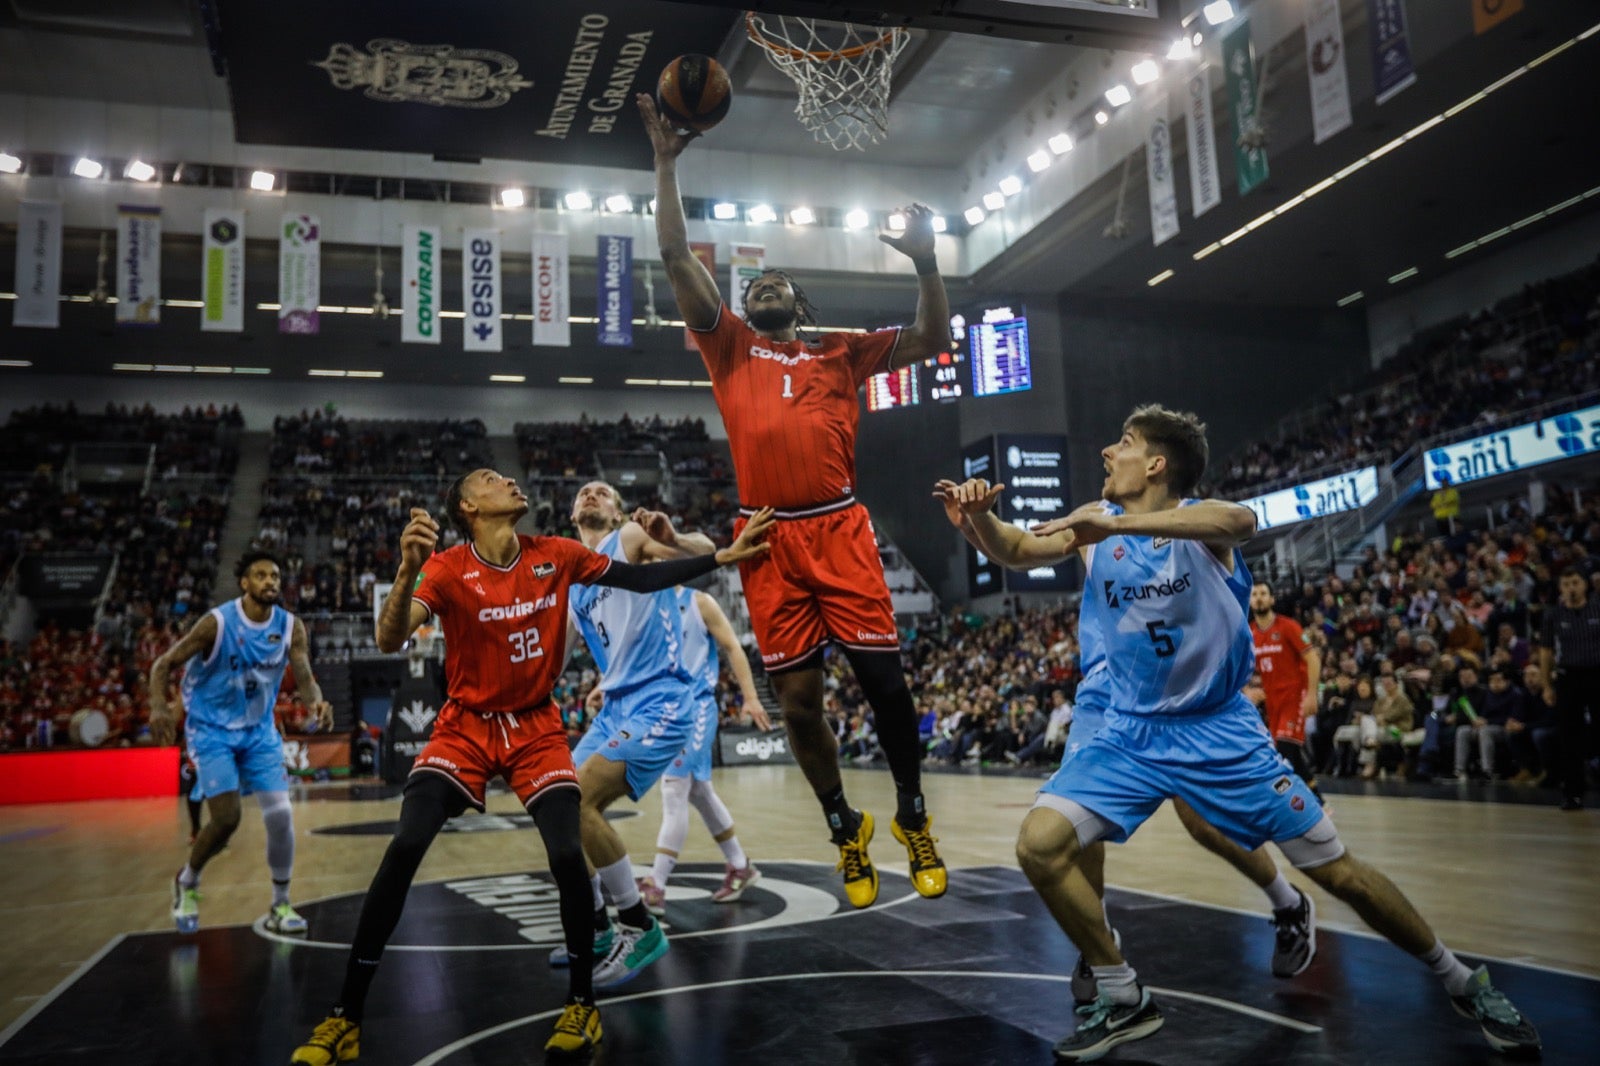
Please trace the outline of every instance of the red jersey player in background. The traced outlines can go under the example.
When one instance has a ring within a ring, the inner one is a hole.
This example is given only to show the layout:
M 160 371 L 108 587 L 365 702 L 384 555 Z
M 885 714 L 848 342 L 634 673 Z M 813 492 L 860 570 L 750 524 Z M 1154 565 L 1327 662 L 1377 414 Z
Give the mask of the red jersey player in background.
M 1293 619 L 1274 614 L 1275 597 L 1268 583 L 1258 581 L 1253 585 L 1250 598 L 1251 630 L 1254 642 L 1256 663 L 1265 697 L 1263 712 L 1268 729 L 1279 752 L 1320 799 L 1314 772 L 1305 754 L 1307 718 L 1316 713 L 1322 659 L 1309 634 Z
M 872 374 L 909 365 L 949 349 L 948 302 L 935 260 L 931 210 L 919 204 L 906 208 L 904 233 L 879 237 L 915 263 L 919 292 L 915 322 L 901 329 L 867 334 L 828 333 L 802 341 L 797 327 L 815 324 L 811 306 L 788 273 L 770 269 L 748 283 L 742 298 L 745 320 L 724 306 L 715 280 L 690 252 L 675 163 L 691 139 L 660 116 L 647 93 L 636 98 L 654 149 L 657 194 L 656 223 L 661 256 L 679 308 L 710 373 L 714 394 L 728 433 L 743 515 L 759 506 L 776 509 L 771 554 L 740 568 L 754 631 L 780 704 L 792 749 L 820 802 L 839 852 L 847 896 L 855 907 L 869 906 L 877 896 L 878 878 L 866 851 L 875 829 L 871 814 L 852 809 L 845 800 L 838 766 L 837 741 L 823 718 L 822 650 L 830 641 L 841 645 L 874 712 L 876 731 L 895 782 L 898 806 L 892 832 L 908 849 L 913 884 L 927 898 L 944 894 L 947 872 L 936 851 L 921 793 L 921 749 L 915 707 L 901 667 L 897 629 L 870 519 L 854 497 L 855 434 L 859 416 L 858 389 Z
M 514 480 L 483 468 L 458 478 L 445 497 L 448 516 L 467 542 L 432 556 L 440 526 L 424 509 L 414 508 L 401 538 L 401 565 L 376 623 L 377 646 L 386 653 L 398 652 L 418 627 L 436 617 L 445 633 L 447 701 L 407 780 L 399 825 L 363 902 L 341 993 L 331 1013 L 292 1056 L 292 1066 L 328 1066 L 357 1059 L 365 999 L 385 945 L 395 929 L 416 870 L 443 824 L 469 807 L 484 811 L 486 784 L 494 775 L 504 778 L 539 828 L 559 894 L 562 927 L 571 962 L 569 998 L 545 1050 L 555 1056 L 590 1053 L 603 1036 L 593 997 L 592 893 L 580 839 L 579 785 L 552 690 L 564 663 L 569 591 L 572 584 L 603 585 L 641 593 L 665 589 L 768 550 L 760 541 L 772 524 L 769 514 L 756 515 L 728 550 L 644 566 L 615 561 L 567 538 L 518 535 L 514 524 L 529 511 L 526 497 Z

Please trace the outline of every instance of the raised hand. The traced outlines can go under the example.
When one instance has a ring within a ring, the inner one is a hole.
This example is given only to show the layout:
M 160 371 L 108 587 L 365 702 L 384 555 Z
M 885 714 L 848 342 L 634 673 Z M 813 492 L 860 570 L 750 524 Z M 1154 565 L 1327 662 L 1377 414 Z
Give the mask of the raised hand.
M 906 220 L 906 227 L 901 233 L 880 232 L 878 236 L 882 242 L 913 259 L 932 257 L 935 252 L 933 221 L 934 213 L 928 206 L 918 203 L 914 203 L 900 210 Z
M 954 493 L 957 504 L 962 515 L 968 517 L 983 513 L 991 510 L 1006 486 L 1002 483 L 991 486 L 985 479 L 974 478 L 954 487 Z
M 949 479 L 941 479 L 934 485 L 933 497 L 941 502 L 948 521 L 958 529 L 964 530 L 967 526 L 966 517 L 956 496 L 957 484 Z
M 1032 528 L 1031 532 L 1037 536 L 1045 536 L 1062 532 L 1069 532 L 1073 534 L 1075 546 L 1084 547 L 1102 542 L 1116 532 L 1115 516 L 1107 513 L 1099 502 L 1092 502 L 1081 506 L 1063 518 L 1055 519 Z
M 776 522 L 773 508 L 763 508 L 751 517 L 740 534 L 729 548 L 719 550 L 716 554 L 716 560 L 719 565 L 727 565 L 768 553 L 772 547 L 763 541 Z
M 636 93 L 636 102 L 646 131 L 653 145 L 655 156 L 658 161 L 668 161 L 676 159 L 684 150 L 692 139 L 700 135 L 696 132 L 680 133 L 666 117 L 660 114 L 653 98 L 648 92 Z
M 649 510 L 642 507 L 636 509 L 630 517 L 632 521 L 638 524 L 651 539 L 669 547 L 676 546 L 677 540 L 676 530 L 669 516 L 663 512 Z
M 410 520 L 401 535 L 401 552 L 403 565 L 410 571 L 419 571 L 436 546 L 439 538 L 439 525 L 424 508 L 411 508 Z

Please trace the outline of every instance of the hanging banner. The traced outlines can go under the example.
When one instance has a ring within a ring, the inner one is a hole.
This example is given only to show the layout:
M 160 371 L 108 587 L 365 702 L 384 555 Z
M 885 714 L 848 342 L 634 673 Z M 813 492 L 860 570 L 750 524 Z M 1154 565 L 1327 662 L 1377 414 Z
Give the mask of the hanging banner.
M 1338 0 L 1310 0 L 1305 27 L 1307 62 L 1314 127 L 1314 142 L 1319 144 L 1351 125 L 1351 108 L 1344 52 L 1344 40 Z
M 19 206 L 15 262 L 16 296 L 13 306 L 13 326 L 59 329 L 59 303 L 61 284 L 62 242 L 62 206 L 60 202 L 22 201 Z
M 716 244 L 712 242 L 699 242 L 691 241 L 689 246 L 692 255 L 701 262 L 714 280 L 716 272 L 715 253 Z M 698 349 L 694 342 L 692 332 L 685 327 L 684 334 L 684 349 L 690 351 L 697 351 Z
M 739 317 L 744 318 L 744 293 L 747 282 L 760 275 L 764 267 L 765 249 L 763 245 L 741 244 L 733 244 L 730 253 L 730 286 L 729 303 Z
M 533 299 L 534 311 L 533 342 L 535 346 L 571 347 L 571 335 L 569 319 L 570 308 L 569 261 L 568 239 L 565 234 L 534 233 L 532 254 Z
M 502 351 L 500 233 L 497 229 L 468 229 L 463 232 L 462 269 L 463 310 L 464 316 L 463 345 L 464 351 Z
M 118 325 L 156 326 L 160 320 L 160 270 L 161 208 L 137 205 L 119 205 L 116 292 L 118 301 L 114 318 Z
M 280 228 L 278 329 L 280 333 L 309 335 L 319 333 L 320 325 L 318 306 L 320 299 L 320 225 L 318 215 L 285 213 L 282 217 Z
M 597 266 L 598 291 L 597 296 L 598 343 L 607 346 L 631 347 L 633 342 L 632 329 L 632 306 L 633 290 L 632 267 L 632 237 L 600 235 L 598 239 Z
M 1235 145 L 1235 161 L 1240 195 L 1245 195 L 1268 179 L 1268 165 L 1264 145 L 1264 137 L 1257 112 L 1257 73 L 1254 62 L 1249 21 L 1240 19 L 1237 25 L 1224 36 L 1221 44 Z
M 201 329 L 207 331 L 241 332 L 243 327 L 245 259 L 244 211 L 231 209 L 206 209 L 203 220 L 203 247 Z
M 1189 141 L 1188 163 L 1194 216 L 1198 218 L 1221 202 L 1220 186 L 1209 74 L 1209 66 L 1202 66 L 1187 82 L 1186 118 Z
M 1375 85 L 1375 102 L 1380 105 L 1417 81 L 1409 48 L 1408 31 L 1404 0 L 1368 0 L 1368 17 Z
M 1499 23 L 1523 10 L 1523 0 L 1471 0 L 1472 5 L 1475 34 L 1482 34 Z
M 1152 100 L 1147 139 L 1147 167 L 1153 244 L 1158 246 L 1179 233 L 1179 220 L 1174 176 L 1172 169 L 1172 149 L 1170 125 L 1168 119 L 1169 97 L 1164 91 Z
M 439 344 L 441 331 L 439 314 L 441 290 L 439 268 L 442 264 L 442 246 L 439 228 L 407 224 L 403 229 L 402 297 L 402 343 Z

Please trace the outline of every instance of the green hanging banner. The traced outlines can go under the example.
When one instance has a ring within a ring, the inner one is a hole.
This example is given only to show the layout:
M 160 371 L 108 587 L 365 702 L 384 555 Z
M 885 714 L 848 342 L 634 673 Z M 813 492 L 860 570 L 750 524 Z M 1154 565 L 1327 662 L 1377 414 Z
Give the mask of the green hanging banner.
M 1241 19 L 1221 40 L 1222 56 L 1235 141 L 1235 161 L 1240 195 L 1245 195 L 1267 180 L 1269 172 L 1265 144 L 1265 135 L 1257 114 L 1257 79 L 1248 20 Z

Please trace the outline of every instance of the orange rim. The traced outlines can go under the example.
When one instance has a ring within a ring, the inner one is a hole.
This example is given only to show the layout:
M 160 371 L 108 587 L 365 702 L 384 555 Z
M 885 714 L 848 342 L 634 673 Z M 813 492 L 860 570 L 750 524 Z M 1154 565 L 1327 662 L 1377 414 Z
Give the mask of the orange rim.
M 771 52 L 797 59 L 810 59 L 817 62 L 825 62 L 856 58 L 872 50 L 884 47 L 898 35 L 906 31 L 899 28 L 890 28 L 875 40 L 848 48 L 828 51 L 810 51 L 797 48 L 768 39 L 758 27 L 758 15 L 752 11 L 746 11 L 747 36 L 750 40 Z

